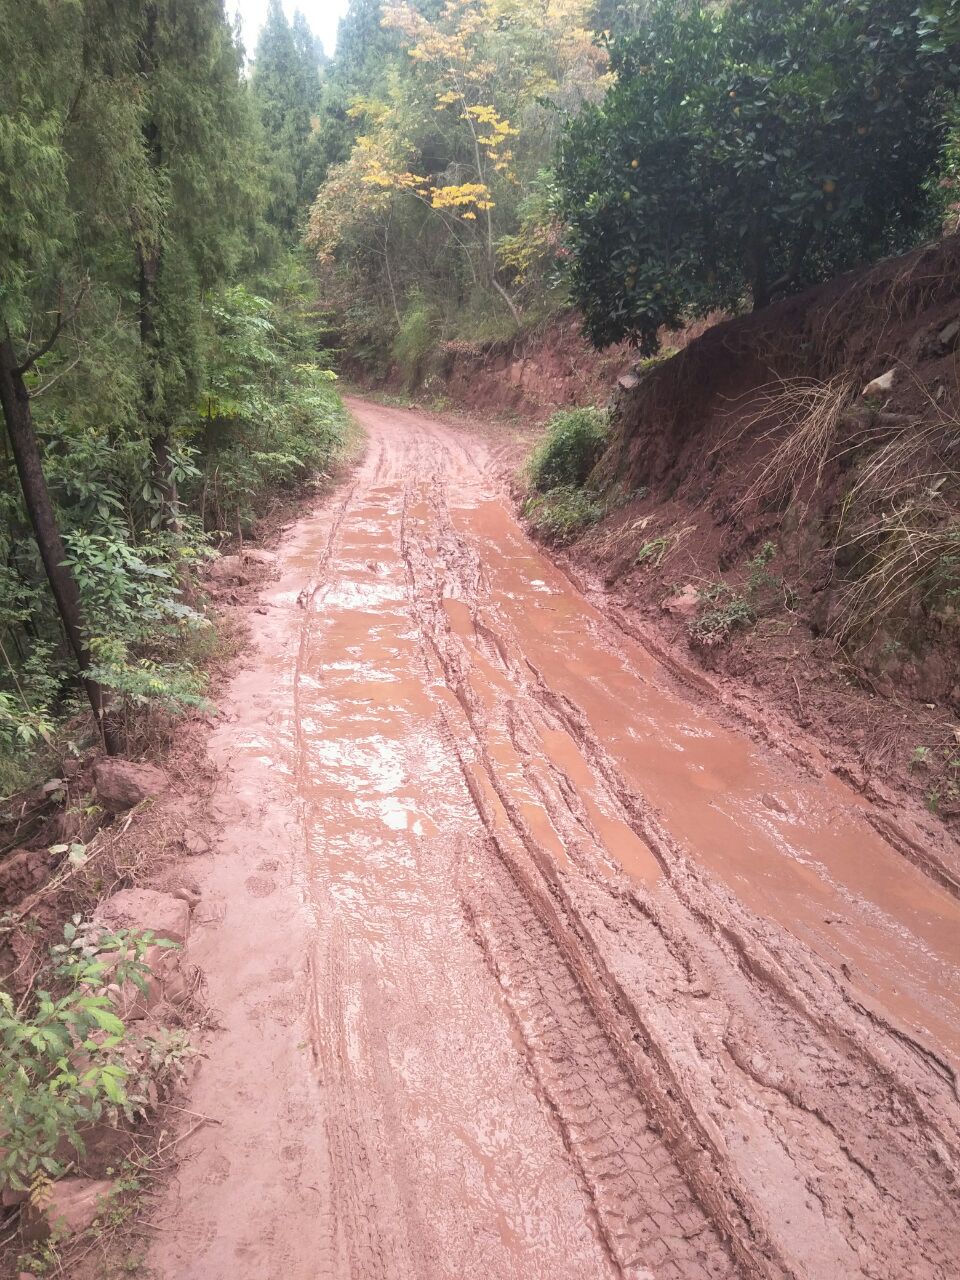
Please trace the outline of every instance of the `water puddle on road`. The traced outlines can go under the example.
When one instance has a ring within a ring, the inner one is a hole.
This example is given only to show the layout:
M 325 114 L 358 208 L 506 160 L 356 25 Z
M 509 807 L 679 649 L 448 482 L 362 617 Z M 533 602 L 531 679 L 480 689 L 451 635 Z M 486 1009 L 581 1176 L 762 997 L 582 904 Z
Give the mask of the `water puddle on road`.
M 508 651 L 528 664 L 553 698 L 570 699 L 627 782 L 658 811 L 670 833 L 697 863 L 719 876 L 748 906 L 791 930 L 850 979 L 867 1000 L 875 1001 L 933 1045 L 938 1044 L 960 1062 L 960 904 L 884 842 L 858 811 L 860 800 L 834 777 L 808 780 L 757 747 L 745 736 L 730 732 L 673 692 L 655 660 L 641 646 L 617 632 L 536 549 L 500 502 L 492 501 L 450 510 L 457 532 L 474 546 L 485 567 L 490 593 L 481 611 L 484 625 L 498 631 Z M 592 766 L 571 759 L 581 753 L 573 732 L 544 737 L 544 749 L 562 770 L 586 784 Z M 649 859 L 607 831 L 603 843 L 629 874 L 649 875 Z
M 366 487 L 363 505 L 347 517 L 305 613 L 296 680 L 297 770 L 306 842 L 301 870 L 304 896 L 316 914 L 318 941 L 312 965 L 316 1011 L 312 1044 L 328 1107 L 327 1139 L 334 1163 L 327 1195 L 336 1206 L 340 1246 L 351 1251 L 335 1274 L 454 1277 L 463 1275 L 599 1277 L 613 1274 L 561 1140 L 538 1101 L 503 1002 L 463 915 L 458 887 L 484 836 L 458 764 L 442 731 L 443 682 L 430 670 L 411 606 L 405 565 L 398 552 L 400 520 L 396 486 L 389 482 Z M 538 807 L 529 796 L 529 817 L 535 822 Z

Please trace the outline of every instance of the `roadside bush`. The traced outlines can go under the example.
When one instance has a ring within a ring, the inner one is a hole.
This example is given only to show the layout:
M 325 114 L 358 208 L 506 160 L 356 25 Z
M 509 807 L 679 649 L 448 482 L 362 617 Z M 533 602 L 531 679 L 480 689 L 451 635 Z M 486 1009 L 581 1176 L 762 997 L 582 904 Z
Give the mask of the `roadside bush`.
M 608 420 L 607 412 L 591 407 L 557 411 L 551 418 L 545 436 L 533 451 L 527 468 L 532 487 L 542 493 L 557 490 L 566 490 L 583 486 L 598 460 L 607 438 Z
M 654 0 L 638 33 L 612 42 L 611 65 L 617 79 L 600 106 L 588 106 L 566 131 L 559 170 L 562 211 L 570 226 L 573 297 L 584 313 L 587 332 L 598 347 L 630 337 L 647 353 L 657 350 L 659 329 L 713 308 L 737 309 L 750 297 L 754 306 L 907 245 L 937 221 L 926 181 L 936 168 L 944 139 L 947 92 L 956 84 L 960 51 L 955 0 L 881 0 L 734 0 L 722 6 L 699 0 Z
M 939 210 L 945 233 L 954 233 L 960 230 L 960 99 L 954 98 L 948 116 L 948 133 L 943 147 L 941 169 L 931 183 L 931 189 L 934 201 Z
M 337 376 L 327 367 L 325 353 L 316 353 L 312 329 L 303 323 L 306 283 L 278 303 L 238 286 L 229 290 L 211 306 L 209 320 L 212 330 L 207 380 L 199 403 L 192 442 L 203 465 L 189 495 L 199 510 L 204 530 L 235 530 L 247 528 L 278 490 L 292 487 L 313 473 L 325 470 L 342 443 L 346 417 L 333 385 Z
M 308 273 L 292 259 L 263 284 L 267 298 L 242 285 L 209 294 L 202 311 L 203 382 L 174 424 L 167 459 L 181 502 L 171 521 L 167 494 L 157 482 L 149 434 L 139 416 L 138 354 L 130 333 L 98 295 L 92 298 L 92 337 L 76 348 L 50 351 L 29 374 L 44 471 L 67 553 L 65 558 L 80 593 L 94 678 L 111 693 L 111 723 L 127 745 L 144 731 L 164 730 L 170 713 L 203 704 L 203 682 L 195 656 L 212 629 L 195 604 L 194 572 L 211 553 L 211 533 L 245 531 L 282 490 L 291 490 L 328 469 L 342 442 L 346 421 L 326 352 L 318 348 L 319 323 Z M 33 765 L 79 709 L 74 661 L 64 642 L 10 456 L 0 457 L 0 796 L 28 783 Z M 87 728 L 74 732 L 81 745 Z
M 414 389 L 421 380 L 425 361 L 436 343 L 436 329 L 434 317 L 420 294 L 414 294 L 403 316 L 392 345 L 392 357 L 402 373 L 404 382 L 408 389 Z
M 748 575 L 742 592 L 738 592 L 723 582 L 712 583 L 698 592 L 699 599 L 705 607 L 689 624 L 688 631 L 694 641 L 706 647 L 713 647 L 726 641 L 734 631 L 751 628 L 779 600 L 781 604 L 790 599 L 790 592 L 782 578 L 771 573 L 768 567 L 778 551 L 772 542 L 765 542 L 756 555 L 748 563 Z
M 0 1189 L 35 1190 L 64 1172 L 70 1160 L 65 1150 L 84 1151 L 83 1130 L 105 1116 L 116 1122 L 122 1117 L 130 1119 L 143 1103 L 126 1088 L 133 1075 L 128 1059 L 129 1033 L 104 990 L 105 984 L 131 982 L 145 991 L 149 970 L 143 958 L 149 946 L 175 946 L 148 933 L 108 933 L 77 917 L 64 928 L 64 942 L 54 947 L 46 974 L 50 990 L 36 989 L 17 1006 L 10 995 L 0 988 L 0 1135 Z
M 546 539 L 558 545 L 565 545 L 572 541 L 589 526 L 599 521 L 605 513 L 605 505 L 597 496 L 570 485 L 553 488 L 545 493 L 532 495 L 525 504 L 524 513 L 534 530 Z

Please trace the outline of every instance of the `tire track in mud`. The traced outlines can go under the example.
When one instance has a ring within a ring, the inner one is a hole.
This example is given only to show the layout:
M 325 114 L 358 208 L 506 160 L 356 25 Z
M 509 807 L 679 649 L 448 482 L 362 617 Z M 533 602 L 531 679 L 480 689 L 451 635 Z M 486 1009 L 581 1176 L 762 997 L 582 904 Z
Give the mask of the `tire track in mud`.
M 697 1122 L 697 1099 L 687 1099 L 687 1117 L 672 1117 L 676 1133 L 689 1120 L 700 1130 L 695 1148 L 712 1151 L 714 1182 L 726 1187 L 720 1198 L 701 1184 L 698 1193 L 736 1249 L 740 1266 L 749 1274 L 834 1274 L 821 1268 L 844 1268 L 846 1274 L 948 1276 L 960 1237 L 956 1229 L 956 1085 L 951 1068 L 867 1011 L 797 941 L 778 938 L 690 868 L 644 800 L 627 787 L 574 705 L 552 693 L 540 671 L 523 655 L 535 707 L 557 720 L 586 757 L 625 821 L 655 854 L 675 895 L 672 930 L 664 932 L 663 913 L 634 889 L 627 896 L 635 929 L 637 913 L 661 931 L 668 955 L 681 969 L 678 986 L 696 970 L 722 1015 L 713 1014 L 724 1073 L 741 1093 L 749 1088 L 766 1109 L 767 1155 L 808 1200 L 807 1226 L 818 1229 L 828 1243 L 798 1251 L 799 1271 L 775 1248 L 769 1218 L 738 1185 L 733 1168 Z M 476 755 L 514 830 L 537 864 L 543 883 L 527 897 L 540 907 L 535 917 L 543 928 L 543 887 L 563 902 L 562 930 L 590 938 L 557 875 L 497 780 L 497 768 L 485 748 L 489 716 L 470 688 L 470 655 L 443 609 L 445 591 L 469 601 L 476 644 L 514 686 L 516 696 L 505 727 L 519 758 L 532 761 L 531 750 L 518 741 L 518 704 L 528 692 L 518 663 L 478 617 L 483 576 L 476 556 L 453 529 L 446 507 L 442 478 L 436 475 L 429 491 L 436 526 L 430 536 L 441 548 L 444 566 L 438 575 L 407 534 L 404 545 L 414 596 L 421 603 L 421 625 L 474 736 Z M 541 770 L 537 782 L 544 807 L 557 827 L 590 832 L 571 780 L 554 769 L 555 796 L 545 795 Z M 615 996 L 629 1008 L 629 1022 L 649 1035 L 649 1021 L 624 993 L 593 946 L 588 964 L 608 977 Z M 495 969 L 499 966 L 489 936 L 496 913 L 487 896 L 481 933 Z M 659 1068 L 668 1075 L 667 1096 L 685 1097 L 683 1083 L 661 1052 Z M 498 851 L 516 886 L 524 881 L 494 835 Z M 587 991 L 582 958 L 570 967 Z M 863 1133 L 865 1112 L 870 1126 L 883 1116 L 881 1132 Z M 617 1219 L 598 1197 L 600 1217 Z M 902 1217 L 891 1221 L 890 1204 L 902 1205 Z M 792 1063 L 784 1062 L 783 1040 L 793 1049 Z M 699 1180 L 695 1162 L 686 1175 L 695 1185 Z M 886 1036 L 879 1047 L 875 1044 L 878 1021 Z M 524 953 L 514 936 L 510 956 Z M 922 1068 L 933 1065 L 932 1077 L 921 1081 Z M 757 1034 L 762 1027 L 778 1029 L 775 1036 Z M 802 1168 L 807 1163 L 819 1173 L 811 1179 Z M 628 1257 L 618 1238 L 617 1257 Z M 938 1221 L 946 1202 L 946 1223 Z
M 701 1150 L 672 1115 L 666 1123 L 651 1112 L 650 1101 L 663 1093 L 646 1070 L 642 1084 L 636 1079 L 637 1061 L 610 1031 L 609 1000 L 576 951 L 575 940 L 540 878 L 544 865 L 535 870 L 528 857 L 539 852 L 521 816 L 515 810 L 484 747 L 484 724 L 463 670 L 470 665 L 465 650 L 455 643 L 445 618 L 438 584 L 410 531 L 405 502 L 401 541 L 421 630 L 473 735 L 475 752 L 493 796 L 485 799 L 482 785 L 460 747 L 461 737 L 447 719 L 447 739 L 457 754 L 466 781 L 500 867 L 487 867 L 465 903 L 492 968 L 504 987 L 530 1054 L 531 1067 L 553 1106 L 593 1200 L 608 1247 L 624 1275 L 641 1280 L 654 1276 L 684 1277 L 788 1274 L 782 1269 L 771 1271 L 749 1242 L 750 1228 L 731 1229 L 730 1217 L 740 1217 L 738 1207 L 720 1204 L 698 1175 L 696 1154 Z M 468 570 L 468 595 L 484 581 L 480 562 L 455 540 L 460 565 Z M 429 489 L 435 514 L 443 513 L 442 483 L 436 475 Z M 491 811 L 491 798 L 509 816 L 512 832 L 498 828 Z M 489 652 L 511 673 L 505 654 L 487 631 Z M 704 1212 L 691 1181 L 710 1204 L 714 1221 Z M 493 893 L 482 879 L 493 872 L 499 892 Z M 731 1239 L 740 1265 L 736 1267 L 724 1242 Z
M 404 1055 L 424 1053 L 425 1043 L 394 1036 L 391 1026 L 416 1006 L 417 971 L 432 960 L 430 951 L 388 901 L 391 887 L 378 884 L 380 873 L 372 859 L 361 912 L 342 913 L 344 904 L 330 888 L 336 877 L 336 853 L 326 852 L 315 878 L 308 872 L 308 891 L 318 920 L 318 940 L 311 957 L 309 1041 L 317 1074 L 329 1103 L 323 1115 L 330 1170 L 322 1199 L 331 1207 L 327 1249 L 316 1274 L 388 1279 L 466 1274 L 452 1257 L 439 1257 L 431 1217 L 440 1206 L 421 1205 L 416 1189 L 425 1171 L 421 1153 L 404 1153 L 411 1126 L 409 1091 L 395 1077 Z M 323 560 L 330 565 L 329 582 L 316 580 L 311 597 L 319 620 L 304 616 L 298 674 L 307 671 L 307 703 L 297 700 L 299 727 L 301 792 L 309 794 L 311 770 L 327 753 L 318 716 L 324 706 L 333 716 L 339 677 L 356 623 L 349 623 L 352 591 L 362 600 L 356 573 L 368 551 L 376 558 L 363 564 L 368 577 L 390 584 L 397 528 L 389 513 L 396 479 L 378 462 L 365 469 L 361 487 L 349 495 L 330 532 Z M 412 608 L 407 593 L 396 601 L 384 652 L 388 664 L 405 664 L 399 645 L 416 645 Z M 433 960 L 429 1002 L 436 1007 L 443 996 L 456 1002 L 456 992 L 444 991 L 444 965 L 457 963 L 449 951 Z M 364 930 L 377 931 L 390 928 L 390 950 L 399 960 L 388 976 L 378 955 L 386 949 L 378 940 L 371 951 Z M 310 830 L 332 846 L 340 836 L 318 825 L 317 813 L 307 817 L 307 865 L 311 864 Z M 461 931 L 485 983 L 490 980 L 458 906 Z M 428 445 L 416 438 L 409 447 L 415 473 L 427 466 Z M 402 896 L 407 906 L 416 898 L 418 871 L 413 864 Z M 559 1153 L 564 1151 L 552 1119 L 536 1107 L 536 1119 L 554 1132 Z M 557 1265 L 556 1275 L 573 1275 L 577 1254 Z M 475 1004 L 476 1036 L 492 1030 Z M 495 1259 L 501 1246 L 481 1242 L 480 1251 Z M 493 1001 L 506 1029 L 502 995 L 497 991 Z M 576 1228 L 598 1247 L 599 1230 Z M 397 988 L 394 1000 L 384 1000 L 384 981 Z M 335 735 L 351 723 L 351 713 L 341 709 L 342 719 Z M 490 1274 L 507 1275 L 502 1262 L 493 1262 Z M 418 732 L 437 733 L 434 716 Z M 432 933 L 438 924 L 426 917 L 419 926 Z M 403 1045 L 398 1060 L 389 1042 L 396 1037 Z M 449 849 L 437 869 L 449 875 Z M 417 848 L 417 863 L 429 854 L 427 843 Z M 409 489 L 401 479 L 396 489 L 409 501 Z M 389 855 L 403 858 L 405 849 L 399 844 Z M 569 1164 L 563 1162 L 564 1177 L 570 1178 Z M 537 1266 L 529 1274 L 548 1274 Z M 473 1208 L 466 1222 L 477 1221 Z M 467 1258 L 473 1249 L 460 1244 Z M 403 681 L 416 674 L 405 669 Z M 427 1145 L 427 1159 L 437 1158 Z M 487 1059 L 491 1050 L 478 1046 Z M 556 1239 L 572 1235 L 567 1228 Z M 598 1277 L 609 1272 L 591 1269 Z
M 210 921 L 196 932 L 228 1025 L 219 1051 L 213 1046 L 195 1108 L 223 1118 L 222 1128 L 194 1135 L 157 1257 L 164 1280 L 314 1280 L 608 1280 L 954 1280 L 960 1255 L 960 1107 L 950 1054 L 916 1039 L 917 1020 L 896 1021 L 903 1007 L 874 1002 L 833 957 L 721 875 L 675 812 L 646 756 L 623 754 L 618 698 L 628 732 L 649 733 L 658 689 L 640 651 L 543 562 L 491 489 L 485 444 L 418 415 L 356 405 L 371 434 L 367 461 L 336 503 L 297 529 L 258 631 L 260 660 L 230 692 L 236 730 L 221 730 L 220 755 L 232 764 L 216 802 L 228 819 L 229 841 L 209 867 Z M 695 724 L 656 716 L 655 743 Z M 725 835 L 765 822 L 763 810 L 746 807 Z M 829 871 L 810 857 L 808 885 Z M 685 779 L 702 755 L 675 764 Z M 940 973 L 936 950 L 923 978 Z

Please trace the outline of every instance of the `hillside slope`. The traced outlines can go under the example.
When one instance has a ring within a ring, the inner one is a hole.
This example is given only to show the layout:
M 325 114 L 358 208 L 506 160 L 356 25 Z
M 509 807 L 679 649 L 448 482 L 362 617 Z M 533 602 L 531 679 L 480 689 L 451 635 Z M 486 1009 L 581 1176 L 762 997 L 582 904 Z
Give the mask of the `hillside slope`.
M 576 548 L 581 565 L 598 570 L 633 616 L 662 629 L 686 657 L 739 684 L 731 697 L 743 707 L 753 691 L 829 743 L 835 766 L 864 790 L 896 780 L 951 823 L 960 815 L 960 610 L 960 426 L 957 355 L 960 332 L 960 237 L 902 256 L 755 313 L 713 326 L 671 359 L 642 363 L 621 379 L 614 399 L 610 442 L 590 481 L 607 495 L 610 513 Z

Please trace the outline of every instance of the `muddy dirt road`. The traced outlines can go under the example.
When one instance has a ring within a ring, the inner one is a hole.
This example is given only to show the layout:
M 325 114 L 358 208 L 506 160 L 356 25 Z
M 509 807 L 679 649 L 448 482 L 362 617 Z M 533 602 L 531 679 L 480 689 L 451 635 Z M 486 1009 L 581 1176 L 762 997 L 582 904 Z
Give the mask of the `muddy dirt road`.
M 264 593 L 251 665 L 236 678 L 211 747 L 222 778 L 214 803 L 219 846 L 199 867 L 203 894 L 189 954 L 203 969 L 221 1023 L 187 1105 L 210 1120 L 182 1143 L 185 1160 L 158 1219 L 151 1263 L 162 1280 L 565 1278 L 956 1277 L 960 1263 L 960 1116 L 955 1069 L 960 1057 L 960 901 L 878 835 L 860 798 L 830 775 L 812 776 L 713 718 L 530 543 L 500 495 L 484 442 L 421 415 L 355 402 L 370 441 L 364 464 L 317 516 L 299 523 L 284 546 L 282 577 Z

